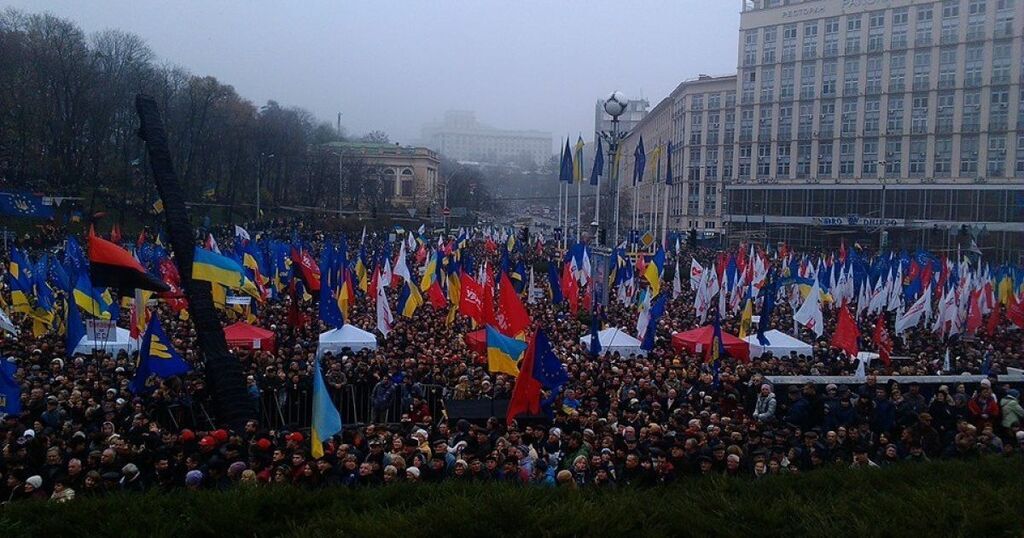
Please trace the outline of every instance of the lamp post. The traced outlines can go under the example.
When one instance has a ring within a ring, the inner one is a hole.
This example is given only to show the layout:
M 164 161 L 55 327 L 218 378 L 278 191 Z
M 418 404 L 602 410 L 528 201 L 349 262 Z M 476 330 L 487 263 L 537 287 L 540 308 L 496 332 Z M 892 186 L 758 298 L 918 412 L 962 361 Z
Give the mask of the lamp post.
M 614 234 L 613 245 L 617 245 L 619 241 L 619 203 L 620 191 L 618 183 L 618 177 L 617 156 L 619 143 L 628 136 L 629 132 L 619 129 L 619 117 L 625 112 L 628 105 L 628 98 L 620 91 L 613 91 L 604 102 L 603 107 L 606 113 L 612 117 L 610 131 L 602 131 L 596 134 L 608 145 L 607 174 L 611 187 L 615 192 L 614 205 Z M 600 218 L 599 210 L 600 204 L 600 189 L 599 187 L 595 211 L 595 236 L 599 238 Z
M 275 154 L 272 153 L 268 154 L 264 152 L 261 152 L 258 161 L 258 169 L 256 185 L 256 221 L 258 222 L 262 216 L 261 207 L 261 187 L 263 170 L 265 161 L 274 158 Z
M 886 185 L 887 187 L 884 168 L 888 163 L 884 160 L 878 162 L 881 173 L 879 180 L 881 184 L 881 203 L 880 214 L 879 249 L 880 254 L 885 247 L 887 242 L 886 222 L 885 224 L 886 212 Z

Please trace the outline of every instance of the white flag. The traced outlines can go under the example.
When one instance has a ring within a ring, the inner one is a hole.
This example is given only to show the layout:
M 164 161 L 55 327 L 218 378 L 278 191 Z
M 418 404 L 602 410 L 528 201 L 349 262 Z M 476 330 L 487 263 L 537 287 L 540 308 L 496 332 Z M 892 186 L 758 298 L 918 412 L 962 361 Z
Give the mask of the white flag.
M 377 329 L 386 339 L 391 329 L 394 319 L 390 309 L 384 286 L 379 284 L 377 287 L 376 309 L 377 319 Z
M 0 330 L 6 331 L 14 336 L 18 336 L 19 333 L 16 327 L 4 311 L 0 308 Z
M 404 242 L 400 248 L 399 253 L 394 265 L 393 274 L 403 278 L 412 284 L 412 277 L 406 261 L 406 250 Z
M 678 260 L 677 258 L 675 266 L 675 275 L 673 281 L 673 299 L 677 299 L 682 293 L 681 282 L 681 278 Z
M 242 226 L 234 225 L 236 237 L 243 239 L 241 240 L 250 241 L 250 235 Z
M 695 260 L 697 259 L 692 259 L 691 263 L 690 274 L 690 284 L 691 290 L 696 290 L 699 283 L 704 273 L 704 268 Z
M 918 300 L 913 303 L 903 314 L 898 316 L 895 322 L 895 328 L 896 334 L 902 334 L 908 328 L 917 326 L 920 321 L 927 311 L 930 311 L 930 286 L 921 296 Z
M 636 324 L 637 338 L 643 340 L 650 321 L 651 298 L 649 292 L 644 292 L 644 298 L 641 305 L 641 309 Z
M 810 292 L 804 302 L 794 315 L 794 321 L 813 331 L 819 339 L 822 335 L 824 330 L 823 318 L 820 303 L 820 290 L 818 281 L 815 279 Z

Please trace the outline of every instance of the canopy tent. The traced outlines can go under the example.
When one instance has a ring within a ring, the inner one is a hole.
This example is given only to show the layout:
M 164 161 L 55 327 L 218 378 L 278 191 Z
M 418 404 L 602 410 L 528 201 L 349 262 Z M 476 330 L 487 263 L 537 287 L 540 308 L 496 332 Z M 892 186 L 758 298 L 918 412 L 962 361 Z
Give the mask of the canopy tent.
M 477 330 L 466 333 L 464 340 L 468 349 L 478 354 L 477 362 L 482 364 L 486 363 L 487 351 L 487 344 L 486 329 L 482 328 Z
M 685 350 L 702 355 L 711 343 L 714 331 L 711 325 L 700 328 L 673 334 L 672 339 L 673 348 L 677 351 Z M 722 332 L 723 343 L 727 353 L 733 358 L 741 360 L 749 360 L 750 350 L 747 342 L 733 335 Z
M 623 355 L 646 355 L 647 352 L 641 348 L 641 341 L 626 333 L 624 329 L 616 328 L 607 328 L 598 332 L 598 339 L 602 347 L 602 353 L 611 352 L 617 352 Z M 588 334 L 580 339 L 581 344 L 589 350 L 592 336 Z
M 263 350 L 273 352 L 276 350 L 276 336 L 274 332 L 240 321 L 224 328 L 224 335 L 229 348 L 240 349 Z
M 765 337 L 768 341 L 768 345 L 763 345 L 759 342 L 757 334 L 753 334 L 743 338 L 749 345 L 751 357 L 759 357 L 769 352 L 775 357 L 788 357 L 792 351 L 799 355 L 812 356 L 813 350 L 811 345 L 782 332 L 773 329 L 765 332 Z
M 102 351 L 110 354 L 115 355 L 122 351 L 131 354 L 138 351 L 138 342 L 131 339 L 129 330 L 124 328 L 116 327 L 114 338 L 106 340 L 92 340 L 87 336 L 83 337 L 74 350 L 74 354 L 82 354 L 87 355 L 97 351 Z
M 377 349 L 377 337 L 371 333 L 358 328 L 352 325 L 346 324 L 342 328 L 330 330 L 320 334 L 317 355 L 318 358 L 329 352 L 336 354 L 346 348 L 350 349 L 354 352 L 365 349 L 369 349 L 373 350 Z

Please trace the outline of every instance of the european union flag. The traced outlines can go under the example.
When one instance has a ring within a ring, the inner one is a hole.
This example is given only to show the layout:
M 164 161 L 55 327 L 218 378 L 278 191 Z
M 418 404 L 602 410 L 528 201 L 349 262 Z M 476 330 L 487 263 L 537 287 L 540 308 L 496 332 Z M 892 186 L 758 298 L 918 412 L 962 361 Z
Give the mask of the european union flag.
M 37 195 L 22 191 L 8 191 L 6 192 L 0 192 L 0 215 L 19 217 L 25 217 L 51 219 L 54 217 L 54 211 L 52 206 L 44 205 L 42 197 Z
M 596 187 L 599 183 L 599 179 L 603 172 L 605 164 L 604 161 L 604 157 L 601 140 L 599 138 L 595 140 L 597 147 L 590 179 L 590 184 Z
M 543 330 L 538 330 L 535 339 L 535 355 L 532 373 L 532 377 L 544 388 L 552 391 L 550 398 L 541 403 L 542 408 L 550 415 L 550 406 L 560 393 L 562 386 L 568 382 L 568 374 L 562 364 L 554 353 L 549 340 Z
M 162 329 L 158 316 L 154 314 L 142 339 L 138 365 L 135 376 L 129 386 L 132 393 L 139 393 L 147 391 L 146 382 L 150 376 L 154 375 L 162 379 L 187 373 L 191 370 L 191 366 L 175 351 L 170 341 Z
M 14 377 L 17 367 L 15 363 L 4 360 L 0 360 L 0 412 L 6 413 L 10 415 L 18 415 L 21 411 L 21 405 L 20 401 L 21 391 L 20 385 Z

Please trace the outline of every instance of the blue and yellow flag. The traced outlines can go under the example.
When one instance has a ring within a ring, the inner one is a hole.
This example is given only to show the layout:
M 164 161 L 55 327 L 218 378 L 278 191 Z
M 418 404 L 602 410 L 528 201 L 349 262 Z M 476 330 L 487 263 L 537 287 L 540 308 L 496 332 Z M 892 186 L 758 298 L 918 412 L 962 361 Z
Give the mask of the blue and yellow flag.
M 92 287 L 87 273 L 80 273 L 73 290 L 74 301 L 77 306 L 92 317 L 100 319 L 111 319 L 111 303 L 104 297 L 103 290 Z
M 492 373 L 500 372 L 515 376 L 519 375 L 518 363 L 527 347 L 525 342 L 505 336 L 490 325 L 486 325 L 488 370 Z
M 146 383 L 150 376 L 154 376 L 164 379 L 189 372 L 191 367 L 174 349 L 170 341 L 161 327 L 158 316 L 154 314 L 151 318 L 148 328 L 142 339 L 138 365 L 135 376 L 129 386 L 131 392 L 136 394 L 148 391 Z
M 416 287 L 405 279 L 403 286 L 402 291 L 399 297 L 398 304 L 399 309 L 404 317 L 408 318 L 412 318 L 416 310 L 423 304 L 423 300 L 422 296 Z
M 312 420 L 311 427 L 311 453 L 314 458 L 320 458 L 324 456 L 323 443 L 342 430 L 342 424 L 340 414 L 332 402 L 322 375 L 319 359 L 316 359 L 314 367 Z
M 661 286 L 661 276 L 663 272 L 665 260 L 665 253 L 663 249 L 659 247 L 651 262 L 646 266 L 644 275 L 650 285 L 654 297 L 659 294 Z
M 239 290 L 259 300 L 263 299 L 262 295 L 254 283 L 246 277 L 242 267 L 239 263 L 230 258 L 196 246 L 194 253 L 193 270 L 192 278 L 222 285 L 232 289 Z

